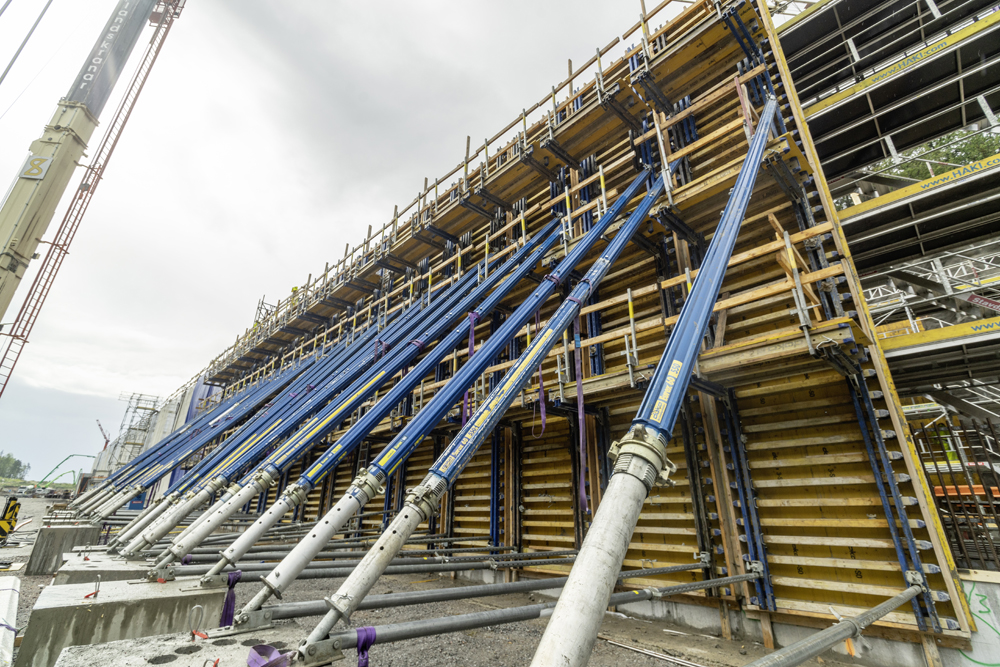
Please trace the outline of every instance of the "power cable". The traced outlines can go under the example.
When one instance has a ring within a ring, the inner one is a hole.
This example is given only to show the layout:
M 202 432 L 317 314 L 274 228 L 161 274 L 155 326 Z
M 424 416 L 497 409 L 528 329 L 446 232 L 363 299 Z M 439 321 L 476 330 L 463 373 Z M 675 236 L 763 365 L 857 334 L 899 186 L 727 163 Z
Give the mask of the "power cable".
M 0 85 L 2 85 L 4 79 L 16 61 L 24 47 L 32 35 L 34 31 L 44 16 L 52 2 L 52 0 L 48 0 L 35 22 L 18 48 L 4 72 L 0 76 Z M 6 9 L 6 3 L 3 8 Z M 8 5 L 11 0 L 8 0 Z

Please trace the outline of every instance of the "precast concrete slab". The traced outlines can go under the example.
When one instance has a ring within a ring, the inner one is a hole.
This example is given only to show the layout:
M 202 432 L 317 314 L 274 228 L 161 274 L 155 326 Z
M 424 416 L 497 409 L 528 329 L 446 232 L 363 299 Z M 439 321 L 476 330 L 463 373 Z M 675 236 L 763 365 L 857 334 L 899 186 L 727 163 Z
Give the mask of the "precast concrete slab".
M 172 667 L 200 667 L 205 664 L 232 665 L 245 665 L 253 647 L 257 645 L 269 645 L 284 653 L 292 651 L 307 637 L 309 629 L 293 624 L 284 624 L 278 627 L 241 634 L 226 635 L 221 631 L 209 632 L 208 639 L 197 639 L 192 642 L 190 633 L 173 634 L 134 640 L 123 640 L 97 645 L 68 647 L 63 649 L 56 662 L 56 667 L 145 667 L 149 665 L 168 664 Z
M 0 666 L 6 667 L 12 663 L 15 636 L 15 632 L 11 632 L 8 628 L 16 627 L 18 604 L 20 592 L 20 579 L 14 576 L 0 577 L 0 622 L 6 626 L 0 633 Z
M 100 527 L 82 523 L 77 525 L 44 526 L 40 529 L 29 561 L 25 570 L 25 575 L 30 576 L 53 574 L 62 565 L 64 552 L 72 551 L 73 547 L 94 544 L 99 540 Z
M 199 605 L 203 608 L 203 619 L 199 625 L 201 630 L 217 627 L 227 589 L 223 587 L 205 588 L 200 586 L 197 577 L 161 583 L 114 581 L 102 583 L 98 594 L 93 596 L 96 584 L 72 584 L 45 587 L 34 606 L 19 653 L 16 667 L 51 667 L 64 647 L 105 643 L 125 639 L 136 639 L 158 635 L 185 632 L 190 636 L 192 608 Z
M 144 579 L 152 565 L 141 561 L 128 561 L 103 554 L 91 554 L 87 557 L 83 556 L 81 552 L 64 554 L 64 564 L 56 571 L 53 583 L 59 585 L 93 583 L 99 580 L 103 582 L 137 580 Z

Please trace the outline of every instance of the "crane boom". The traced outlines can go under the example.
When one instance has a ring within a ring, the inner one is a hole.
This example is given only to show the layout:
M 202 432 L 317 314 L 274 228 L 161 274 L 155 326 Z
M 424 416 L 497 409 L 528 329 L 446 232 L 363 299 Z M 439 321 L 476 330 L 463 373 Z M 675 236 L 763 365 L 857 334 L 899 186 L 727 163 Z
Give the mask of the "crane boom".
M 9 196 L 0 210 L 0 242 L 5 243 L 0 252 L 0 318 L 5 312 L 50 220 L 78 161 L 83 155 L 101 113 L 148 17 L 155 19 L 155 30 L 127 92 L 116 111 L 57 231 L 40 268 L 10 330 L 0 332 L 0 397 L 4 391 L 50 289 L 105 169 L 173 22 L 180 12 L 185 0 L 121 0 L 105 29 L 42 137 L 35 141 Z

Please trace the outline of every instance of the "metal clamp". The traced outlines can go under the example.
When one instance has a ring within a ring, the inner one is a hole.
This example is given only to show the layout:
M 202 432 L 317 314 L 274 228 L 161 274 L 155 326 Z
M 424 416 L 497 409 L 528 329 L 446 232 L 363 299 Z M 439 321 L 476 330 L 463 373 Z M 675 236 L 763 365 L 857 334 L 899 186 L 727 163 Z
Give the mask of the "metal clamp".
M 338 595 L 336 601 L 332 595 L 323 599 L 324 601 L 331 610 L 337 611 L 340 615 L 342 621 L 346 624 L 349 620 L 351 613 L 349 607 L 346 603 L 353 598 L 353 596 L 347 595 Z
M 366 469 L 362 472 L 353 480 L 352 485 L 356 490 L 361 492 L 365 497 L 365 502 L 385 492 L 382 482 L 385 480 L 380 480 L 378 476 Z
M 926 591 L 928 590 L 925 576 L 921 571 L 915 570 L 908 570 L 904 572 L 904 577 L 907 583 L 911 585 L 918 585 Z
M 447 480 L 429 474 L 420 484 L 412 489 L 406 497 L 405 502 L 421 513 L 424 519 L 428 520 L 437 515 L 440 500 L 447 488 Z
M 618 459 L 626 455 L 636 456 L 650 463 L 656 471 L 656 476 L 652 479 L 646 479 L 644 474 L 641 478 L 646 484 L 649 490 L 655 485 L 665 486 L 674 484 L 669 476 L 677 471 L 677 467 L 666 455 L 666 440 L 659 434 L 649 429 L 642 423 L 633 425 L 622 440 L 614 442 L 609 451 L 609 456 L 618 469 Z
M 297 483 L 292 483 L 284 490 L 283 494 L 291 500 L 295 506 L 304 503 L 308 495 L 309 491 L 301 485 Z
M 154 581 L 161 582 L 172 581 L 176 579 L 174 567 L 166 567 L 162 568 L 152 569 L 148 571 L 146 577 L 148 581 Z
M 259 609 L 254 611 L 240 614 L 239 621 L 239 632 L 242 633 L 254 630 L 266 629 L 272 627 L 272 619 L 273 611 L 265 609 Z
M 282 593 L 280 589 L 269 581 L 266 576 L 260 576 L 259 578 L 264 586 L 268 588 L 276 598 L 280 600 L 283 599 Z
M 340 640 L 328 639 L 311 643 L 305 642 L 299 647 L 297 664 L 301 664 L 304 667 L 317 667 L 346 659 L 346 657 L 341 649 Z

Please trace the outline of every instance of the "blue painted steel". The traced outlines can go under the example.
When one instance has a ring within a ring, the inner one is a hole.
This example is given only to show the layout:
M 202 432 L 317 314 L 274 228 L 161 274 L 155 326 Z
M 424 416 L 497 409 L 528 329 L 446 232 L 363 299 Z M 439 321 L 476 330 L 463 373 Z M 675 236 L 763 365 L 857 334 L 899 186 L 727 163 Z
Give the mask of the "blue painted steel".
M 597 286 L 628 243 L 639 226 L 646 218 L 650 209 L 665 189 L 663 177 L 659 176 L 633 212 L 585 275 L 559 307 L 501 382 L 490 394 L 485 403 L 459 432 L 447 448 L 430 468 L 428 472 L 446 480 L 449 485 L 453 484 L 487 435 L 495 429 L 506 411 L 521 390 L 530 380 L 536 368 L 554 346 L 562 340 L 561 334 L 575 319 L 589 295 Z M 610 222 L 602 219 L 589 234 L 603 234 Z M 545 302 L 529 298 L 523 305 L 534 312 Z M 640 174 L 631 187 L 636 189 L 645 182 L 648 172 Z M 551 286 L 545 291 L 546 297 L 555 287 L 556 280 L 550 280 Z M 582 240 L 570 255 L 582 249 Z M 623 195 L 616 204 L 632 197 Z M 538 290 L 542 290 L 547 286 L 544 281 Z
M 735 183 L 719 224 L 688 297 L 685 302 L 633 424 L 644 424 L 669 439 L 684 399 L 694 363 L 707 327 L 751 196 L 767 141 L 771 121 L 777 109 L 777 102 L 772 98 L 763 108 L 757 131 L 751 140 L 747 156 Z
M 488 277 L 482 280 L 477 287 L 463 297 L 450 299 L 442 297 L 437 300 L 430 317 L 425 318 L 428 328 L 405 345 L 395 348 L 333 401 L 308 421 L 287 441 L 264 460 L 269 463 L 281 469 L 287 468 L 344 420 L 386 382 L 413 362 L 426 345 L 436 340 L 500 283 L 511 270 L 530 255 L 537 257 L 531 267 L 543 256 L 534 251 L 545 240 L 553 237 L 549 245 L 555 242 L 558 221 L 552 221 L 530 241 L 516 251 L 502 265 L 497 261 Z M 384 396 L 382 400 L 391 411 L 400 402 Z M 521 276 L 505 285 L 505 293 L 520 280 Z M 477 271 L 469 271 L 468 277 L 474 277 Z M 412 379 L 419 381 L 422 375 Z M 462 329 L 467 331 L 467 326 L 463 324 Z
M 360 349 L 359 345 L 368 342 L 380 333 L 375 326 L 370 326 L 355 342 L 356 346 L 349 346 L 344 342 L 335 345 L 329 354 L 323 356 L 321 351 L 307 357 L 300 363 L 283 370 L 275 376 L 285 381 L 273 388 L 274 380 L 262 383 L 254 401 L 244 401 L 238 408 L 238 415 L 253 415 L 192 469 L 188 475 L 168 489 L 168 493 L 185 491 L 210 479 L 206 474 L 227 457 L 242 439 L 255 435 L 257 426 L 276 415 L 276 410 L 303 392 L 308 393 L 310 385 L 314 386 L 336 371 L 342 362 Z M 145 486 L 151 484 L 174 468 L 181 465 L 198 451 L 219 437 L 223 429 L 213 428 L 229 420 L 211 421 L 206 425 L 212 428 L 187 429 L 175 447 L 163 450 L 155 463 L 136 470 L 129 482 Z M 273 396 L 275 387 L 280 392 Z M 225 416 L 234 416 L 235 411 Z
M 278 392 L 282 391 L 314 361 L 310 360 L 285 368 L 238 394 L 225 400 L 216 408 L 177 432 L 172 434 L 119 470 L 115 482 L 117 489 L 131 484 L 142 483 L 152 475 L 154 480 L 177 468 L 189 457 L 221 434 L 226 429 L 217 427 L 239 424 L 246 416 L 254 413 Z
M 224 477 L 227 481 L 235 477 L 240 470 L 257 462 L 279 440 L 286 437 L 335 397 L 351 386 L 381 355 L 383 349 L 395 347 L 417 328 L 436 316 L 449 299 L 459 295 L 474 282 L 475 274 L 467 274 L 453 284 L 443 288 L 430 307 L 422 308 L 414 304 L 391 325 L 380 331 L 375 345 L 351 345 L 350 355 L 344 364 L 338 364 L 339 370 L 332 363 L 323 365 L 324 370 L 337 372 L 321 386 L 322 376 L 297 381 L 291 390 L 280 398 L 254 429 L 246 429 L 244 437 L 227 440 L 224 449 L 224 458 L 198 480 L 201 486 L 218 476 Z
M 848 378 L 848 386 L 883 507 L 900 566 L 904 571 L 913 570 L 922 574 L 925 570 L 906 510 L 905 502 L 899 489 L 868 387 L 862 369 L 853 362 L 849 362 L 854 374 Z M 911 600 L 920 630 L 926 630 L 926 619 L 930 618 L 933 632 L 941 633 L 941 626 L 934 599 L 928 589 L 918 597 L 923 600 L 923 611 L 917 598 Z
M 588 233 L 581 238 L 570 252 L 508 318 L 504 324 L 484 343 L 474 357 L 466 362 L 446 385 L 438 390 L 434 397 L 397 436 L 369 468 L 370 473 L 386 477 L 402 464 L 424 436 L 436 426 L 461 395 L 494 360 L 525 324 L 553 293 L 561 282 L 583 258 L 593 245 L 605 232 L 643 185 L 649 173 L 645 169 L 633 182 Z M 472 419 L 461 432 L 465 433 L 476 420 Z M 511 376 L 509 372 L 500 386 L 504 387 Z M 485 405 L 490 406 L 494 402 L 491 397 Z M 477 430 L 483 438 L 487 432 Z M 500 410 L 496 420 L 504 413 Z M 528 351 L 520 357 L 524 360 Z M 497 394 L 497 388 L 489 396 Z
M 451 353 L 468 333 L 468 326 L 462 323 L 440 342 L 377 403 L 327 450 L 299 479 L 298 484 L 310 489 L 320 482 L 325 474 L 337 466 L 344 456 L 352 452 L 400 401 L 407 397 L 426 375 L 435 369 L 443 357 Z M 393 440 L 389 447 L 411 443 L 408 454 L 452 406 L 457 397 L 447 400 L 438 398 L 453 394 L 448 388 L 452 386 L 458 387 L 454 379 L 442 387 Z M 560 235 L 552 230 L 560 224 L 555 220 L 546 227 L 547 234 L 537 234 L 534 240 L 540 240 L 541 246 L 531 254 L 500 288 L 493 291 L 472 314 L 481 318 L 493 310 L 515 285 L 529 273 L 559 239 Z M 483 353 L 484 345 L 475 356 L 478 362 L 485 358 Z M 458 395 L 463 393 L 470 383 L 461 385 Z M 395 468 L 382 471 L 387 478 Z M 436 419 L 428 419 L 432 412 L 438 415 Z
M 760 562 L 764 569 L 762 577 L 753 581 L 758 595 L 753 603 L 772 611 L 776 609 L 763 536 L 750 469 L 746 458 L 744 438 L 741 432 L 737 401 L 734 391 L 727 389 L 723 403 L 723 410 L 729 442 L 730 455 L 733 461 L 736 488 L 739 496 L 738 505 L 742 515 L 742 522 L 747 549 L 746 560 Z

